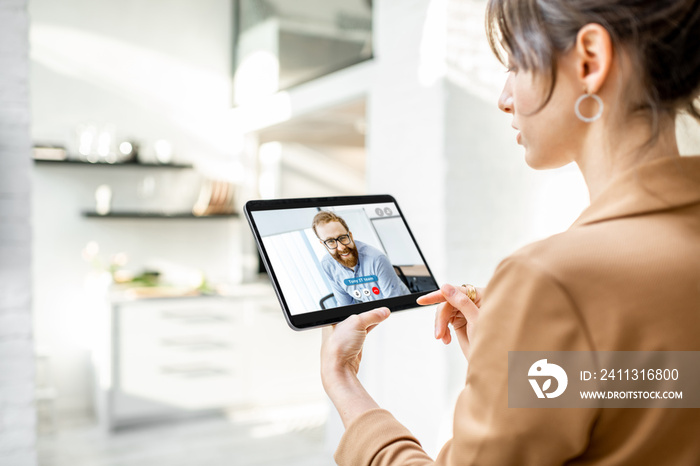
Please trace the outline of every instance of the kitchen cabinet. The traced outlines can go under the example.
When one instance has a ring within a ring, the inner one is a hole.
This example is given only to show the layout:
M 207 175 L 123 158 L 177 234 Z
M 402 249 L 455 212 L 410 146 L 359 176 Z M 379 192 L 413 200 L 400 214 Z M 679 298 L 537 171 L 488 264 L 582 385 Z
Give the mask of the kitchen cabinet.
M 96 368 L 98 392 L 99 420 L 105 430 L 111 431 L 130 426 L 235 410 L 276 405 L 323 402 L 318 363 L 319 335 L 315 332 L 294 332 L 287 326 L 274 293 L 268 284 L 241 285 L 236 292 L 228 296 L 199 296 L 172 298 L 128 299 L 111 298 L 105 332 L 107 336 L 103 363 Z

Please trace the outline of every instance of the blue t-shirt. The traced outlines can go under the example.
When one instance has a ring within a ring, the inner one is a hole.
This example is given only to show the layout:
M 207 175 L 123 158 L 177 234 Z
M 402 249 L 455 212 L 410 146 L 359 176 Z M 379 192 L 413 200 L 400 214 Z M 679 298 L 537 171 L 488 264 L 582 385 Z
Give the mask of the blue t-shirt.
M 399 278 L 385 254 L 373 247 L 359 241 L 354 241 L 358 254 L 358 262 L 353 270 L 342 265 L 330 255 L 325 256 L 321 261 L 321 265 L 329 280 L 338 306 L 350 305 L 359 302 L 367 302 L 385 298 L 411 294 L 407 287 Z

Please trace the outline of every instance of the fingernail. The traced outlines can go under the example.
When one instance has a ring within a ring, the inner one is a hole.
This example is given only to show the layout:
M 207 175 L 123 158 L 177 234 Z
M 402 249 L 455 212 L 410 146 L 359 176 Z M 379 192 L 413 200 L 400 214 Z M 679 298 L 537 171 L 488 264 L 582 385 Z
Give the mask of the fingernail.
M 436 328 L 435 331 L 435 338 L 438 339 L 440 334 L 440 332 L 439 328 Z

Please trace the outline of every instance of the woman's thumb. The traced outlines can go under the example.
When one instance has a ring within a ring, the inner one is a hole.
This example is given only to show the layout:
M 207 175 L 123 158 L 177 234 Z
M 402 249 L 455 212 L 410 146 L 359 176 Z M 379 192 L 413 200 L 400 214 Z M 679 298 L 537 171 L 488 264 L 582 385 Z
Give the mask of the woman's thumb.
M 382 307 L 359 314 L 358 316 L 362 328 L 367 329 L 376 325 L 380 323 L 388 318 L 390 314 L 390 310 L 386 307 Z

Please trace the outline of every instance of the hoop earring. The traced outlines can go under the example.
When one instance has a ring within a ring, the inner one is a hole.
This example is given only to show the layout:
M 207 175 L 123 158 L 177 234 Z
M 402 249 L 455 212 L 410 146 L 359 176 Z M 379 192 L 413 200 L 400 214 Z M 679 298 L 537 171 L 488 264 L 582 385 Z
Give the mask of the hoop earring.
M 603 102 L 601 98 L 595 94 L 583 93 L 577 100 L 574 108 L 576 116 L 582 121 L 588 123 L 594 122 L 600 118 L 603 112 L 604 106 Z M 591 117 L 584 117 L 581 113 L 579 108 L 582 101 L 589 97 L 593 98 L 597 103 L 599 108 L 596 114 Z

